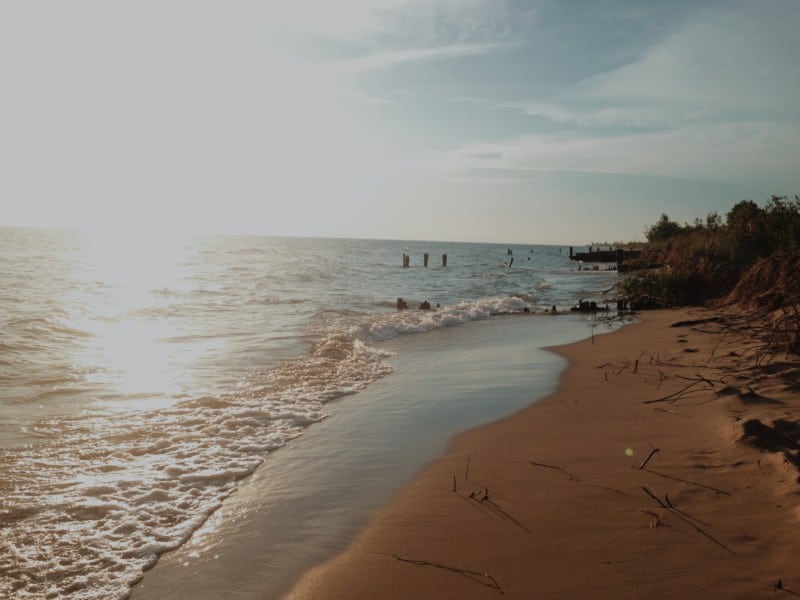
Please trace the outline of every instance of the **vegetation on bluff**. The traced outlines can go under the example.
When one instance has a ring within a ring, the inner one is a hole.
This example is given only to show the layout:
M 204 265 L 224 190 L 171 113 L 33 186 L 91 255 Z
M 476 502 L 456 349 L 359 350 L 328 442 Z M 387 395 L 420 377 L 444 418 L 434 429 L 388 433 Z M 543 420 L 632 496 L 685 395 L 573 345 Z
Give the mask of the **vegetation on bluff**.
M 762 207 L 750 200 L 744 200 L 733 206 L 724 219 L 714 211 L 703 220 L 697 218 L 693 224 L 680 225 L 665 214 L 646 231 L 647 243 L 635 268 L 619 286 L 620 294 L 630 300 L 634 306 L 651 307 L 715 303 L 728 299 L 746 305 L 771 309 L 800 303 L 800 195 L 789 201 L 786 196 L 774 196 Z

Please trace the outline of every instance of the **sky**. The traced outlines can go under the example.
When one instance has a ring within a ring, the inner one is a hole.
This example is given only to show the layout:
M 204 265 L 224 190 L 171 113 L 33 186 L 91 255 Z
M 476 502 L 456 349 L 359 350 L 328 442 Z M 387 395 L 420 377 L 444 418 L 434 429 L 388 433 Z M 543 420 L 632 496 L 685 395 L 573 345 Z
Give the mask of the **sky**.
M 230 233 L 398 239 L 580 244 L 640 239 L 662 212 L 682 223 L 716 210 L 724 215 L 738 200 L 800 194 L 800 3 L 796 0 L 550 0 L 381 0 L 205 1 L 8 0 L 0 3 L 0 224 L 172 233 Z

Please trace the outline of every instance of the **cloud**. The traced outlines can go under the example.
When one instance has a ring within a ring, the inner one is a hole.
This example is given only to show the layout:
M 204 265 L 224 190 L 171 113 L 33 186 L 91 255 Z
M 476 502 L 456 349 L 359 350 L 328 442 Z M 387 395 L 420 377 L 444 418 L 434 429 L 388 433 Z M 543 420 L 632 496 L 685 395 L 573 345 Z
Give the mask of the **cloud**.
M 608 73 L 598 74 L 570 91 L 570 97 L 615 102 L 666 104 L 676 107 L 676 112 L 686 107 L 709 107 L 719 111 L 778 110 L 794 106 L 792 95 L 800 92 L 800 72 L 795 59 L 800 47 L 794 26 L 787 25 L 800 21 L 800 4 L 793 2 L 767 2 L 757 5 L 744 5 L 735 10 L 716 9 L 701 12 L 696 19 L 655 45 L 639 60 Z
M 405 63 L 439 60 L 448 60 L 483 54 L 505 47 L 500 44 L 454 44 L 454 45 L 425 48 L 420 48 L 381 52 L 372 54 L 359 58 L 341 62 L 337 66 L 341 72 L 355 73 L 392 67 Z
M 520 15 L 508 7 L 510 3 L 504 0 L 388 0 L 347 0 L 333 4 L 307 0 L 301 4 L 305 9 L 292 9 L 290 13 L 297 17 L 288 19 L 297 32 L 307 32 L 310 46 L 319 43 L 325 58 L 322 62 L 329 66 L 338 74 L 355 74 L 386 69 L 406 64 L 462 59 L 486 54 L 498 50 L 511 47 L 514 43 L 513 26 Z
M 595 73 L 574 84 L 543 93 L 541 85 L 531 86 L 517 94 L 517 99 L 461 97 L 451 99 L 548 120 L 555 124 L 587 128 L 630 128 L 667 130 L 700 123 L 756 120 L 797 119 L 796 100 L 800 95 L 800 64 L 793 58 L 800 53 L 800 42 L 793 24 L 800 21 L 800 3 L 782 0 L 758 4 L 726 5 L 722 8 L 700 9 L 678 28 L 662 37 L 657 37 L 631 61 L 609 70 Z
M 415 0 L 340 0 L 336 2 L 330 2 L 326 0 L 296 0 L 292 2 L 280 3 L 280 8 L 270 12 L 269 21 L 273 29 L 300 35 L 323 36 L 327 38 L 347 40 L 358 40 L 381 28 L 385 15 L 401 10 L 416 3 Z
M 467 144 L 450 154 L 449 168 L 454 171 L 466 169 L 504 169 L 514 171 L 562 171 L 666 176 L 670 177 L 753 182 L 778 185 L 791 185 L 795 159 L 800 150 L 800 142 L 794 132 L 775 124 L 751 122 L 732 124 L 709 124 L 699 127 L 667 131 L 598 136 L 575 133 L 532 135 L 504 141 Z
M 533 133 L 493 141 L 465 144 L 449 155 L 451 169 L 505 169 L 511 171 L 559 171 L 648 175 L 776 185 L 788 193 L 800 184 L 793 161 L 800 151 L 800 122 L 795 104 L 800 95 L 800 68 L 794 57 L 800 54 L 800 41 L 791 24 L 800 21 L 800 2 L 768 2 L 756 7 L 746 4 L 733 8 L 702 10 L 680 28 L 653 43 L 636 61 L 590 77 L 549 97 L 510 101 L 462 97 L 455 100 L 549 121 L 549 126 Z M 535 122 L 528 122 L 527 131 L 536 130 Z

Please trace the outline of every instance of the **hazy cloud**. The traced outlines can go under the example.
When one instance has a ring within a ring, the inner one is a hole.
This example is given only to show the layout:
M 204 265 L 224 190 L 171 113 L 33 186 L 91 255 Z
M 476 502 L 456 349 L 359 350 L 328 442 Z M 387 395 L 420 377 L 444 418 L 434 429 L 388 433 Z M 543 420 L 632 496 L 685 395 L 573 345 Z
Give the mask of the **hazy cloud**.
M 340 63 L 336 66 L 340 71 L 354 73 L 391 67 L 405 63 L 427 61 L 455 59 L 488 53 L 504 46 L 497 44 L 456 44 L 456 45 L 411 49 L 376 53 Z

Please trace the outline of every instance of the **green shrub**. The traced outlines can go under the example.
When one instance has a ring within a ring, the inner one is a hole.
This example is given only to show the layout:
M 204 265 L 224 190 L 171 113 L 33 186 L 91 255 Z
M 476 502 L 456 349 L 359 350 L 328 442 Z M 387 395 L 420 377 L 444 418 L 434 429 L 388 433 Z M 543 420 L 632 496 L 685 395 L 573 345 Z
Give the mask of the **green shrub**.
M 800 247 L 800 195 L 789 201 L 786 196 L 773 196 L 763 208 L 751 200 L 743 200 L 734 205 L 725 217 L 725 221 L 715 212 L 710 213 L 705 220 L 695 219 L 694 223 L 681 226 L 663 213 L 657 223 L 646 230 L 647 242 L 637 263 L 644 268 L 660 265 L 662 269 L 633 271 L 618 286 L 619 293 L 637 306 L 648 307 L 698 304 L 726 296 L 734 287 L 745 270 L 757 261 L 768 257 L 779 251 Z

